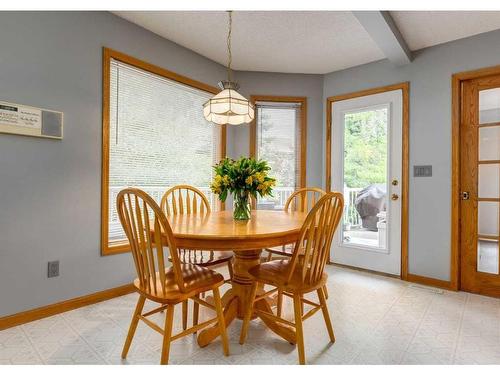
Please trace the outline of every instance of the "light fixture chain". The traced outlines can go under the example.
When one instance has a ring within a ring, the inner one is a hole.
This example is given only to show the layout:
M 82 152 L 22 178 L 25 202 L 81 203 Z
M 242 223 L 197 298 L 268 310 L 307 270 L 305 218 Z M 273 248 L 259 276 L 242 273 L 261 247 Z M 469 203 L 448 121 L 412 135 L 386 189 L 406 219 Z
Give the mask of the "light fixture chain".
M 228 56 L 228 81 L 231 81 L 231 71 L 232 57 L 231 44 L 232 24 L 232 11 L 228 11 L 229 15 L 229 23 L 227 40 Z
M 203 107 L 205 119 L 213 123 L 223 125 L 228 124 L 237 125 L 251 122 L 254 118 L 254 109 L 252 104 L 240 94 L 236 91 L 240 88 L 237 83 L 232 81 L 232 52 L 231 48 L 232 26 L 232 11 L 228 11 L 228 23 L 227 46 L 228 53 L 227 70 L 227 81 L 220 81 L 218 85 L 222 91 L 217 94 L 206 102 Z

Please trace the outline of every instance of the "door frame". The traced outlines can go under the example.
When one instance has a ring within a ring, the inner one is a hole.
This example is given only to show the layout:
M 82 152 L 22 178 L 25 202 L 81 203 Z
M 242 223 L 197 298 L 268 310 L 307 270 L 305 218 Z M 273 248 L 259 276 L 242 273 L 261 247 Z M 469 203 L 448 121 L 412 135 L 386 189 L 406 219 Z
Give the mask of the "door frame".
M 452 89 L 452 167 L 451 216 L 451 255 L 450 278 L 450 286 L 452 290 L 460 290 L 461 274 L 460 275 L 461 261 L 461 255 L 460 251 L 461 245 L 460 238 L 461 222 L 460 218 L 461 202 L 460 196 L 461 188 L 461 177 L 460 173 L 461 163 L 461 150 L 460 146 L 461 138 L 460 129 L 461 121 L 462 81 L 485 77 L 493 75 L 500 75 L 500 65 L 456 73 L 452 75 L 451 83 Z
M 332 148 L 331 144 L 332 138 L 332 104 L 339 101 L 361 97 L 396 90 L 402 90 L 402 102 L 403 106 L 402 111 L 402 166 L 401 189 L 401 271 L 400 278 L 407 281 L 411 275 L 408 274 L 408 195 L 409 165 L 409 82 L 402 82 L 386 86 L 380 87 L 328 97 L 326 101 L 326 136 L 325 159 L 326 175 L 325 184 L 327 192 L 331 191 L 331 177 Z

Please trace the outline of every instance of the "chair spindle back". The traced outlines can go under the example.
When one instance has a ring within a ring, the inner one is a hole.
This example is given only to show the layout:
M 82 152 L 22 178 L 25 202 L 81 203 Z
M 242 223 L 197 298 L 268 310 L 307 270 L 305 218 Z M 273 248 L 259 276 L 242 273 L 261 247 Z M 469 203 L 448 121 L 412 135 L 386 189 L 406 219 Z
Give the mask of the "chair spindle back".
M 288 271 L 288 281 L 290 281 L 294 273 L 296 267 L 301 267 L 301 276 L 303 284 L 313 284 L 319 281 L 323 274 L 325 264 L 327 262 L 334 233 L 341 219 L 343 212 L 344 202 L 343 195 L 338 192 L 332 192 L 324 195 L 310 211 L 303 225 L 299 236 L 299 240 L 296 243 Z
M 166 293 L 166 276 L 165 272 L 168 257 L 164 257 L 164 247 L 168 247 L 174 271 L 175 281 L 182 293 L 186 290 L 174 236 L 167 218 L 158 205 L 149 195 L 140 189 L 128 188 L 119 192 L 117 199 L 117 206 L 119 218 L 130 244 L 132 254 L 141 288 L 149 293 Z
M 284 211 L 290 211 L 309 212 L 314 206 L 320 198 L 327 193 L 321 189 L 313 187 L 299 189 L 292 193 L 285 203 Z
M 166 191 L 161 200 L 161 207 L 163 211 L 167 216 L 179 214 L 202 214 L 209 213 L 211 210 L 209 202 L 206 196 L 198 189 L 189 185 L 177 185 Z

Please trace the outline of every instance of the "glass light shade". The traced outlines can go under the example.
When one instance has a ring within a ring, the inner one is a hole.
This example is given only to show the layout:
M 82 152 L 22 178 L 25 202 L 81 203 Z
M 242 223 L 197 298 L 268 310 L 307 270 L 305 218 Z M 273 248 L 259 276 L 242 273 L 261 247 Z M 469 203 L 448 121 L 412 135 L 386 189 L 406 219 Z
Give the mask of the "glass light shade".
M 220 125 L 224 124 L 237 125 L 251 122 L 254 118 L 254 109 L 247 99 L 245 98 L 235 90 L 231 88 L 225 88 L 219 93 L 207 101 L 204 105 L 204 116 L 206 120 Z

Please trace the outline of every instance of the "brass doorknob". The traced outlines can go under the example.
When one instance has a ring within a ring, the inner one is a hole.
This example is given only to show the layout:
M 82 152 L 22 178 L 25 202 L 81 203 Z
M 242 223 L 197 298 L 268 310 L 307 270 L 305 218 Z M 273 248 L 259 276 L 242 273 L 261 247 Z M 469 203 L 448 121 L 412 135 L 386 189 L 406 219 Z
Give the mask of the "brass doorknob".
M 391 200 L 395 200 L 394 201 L 399 199 L 399 196 L 396 194 L 392 194 L 391 199 Z

